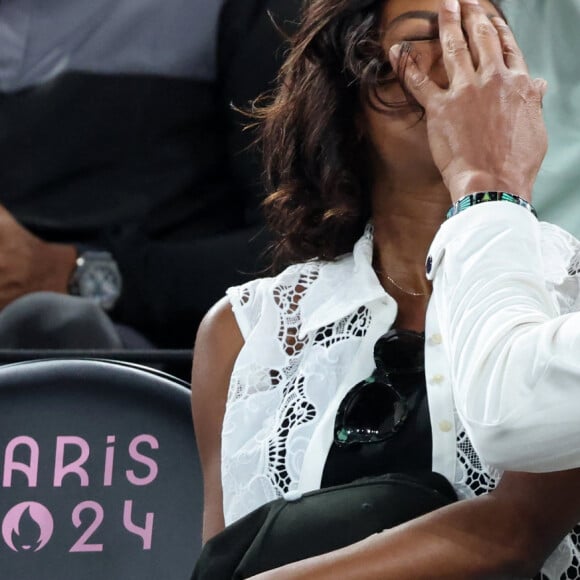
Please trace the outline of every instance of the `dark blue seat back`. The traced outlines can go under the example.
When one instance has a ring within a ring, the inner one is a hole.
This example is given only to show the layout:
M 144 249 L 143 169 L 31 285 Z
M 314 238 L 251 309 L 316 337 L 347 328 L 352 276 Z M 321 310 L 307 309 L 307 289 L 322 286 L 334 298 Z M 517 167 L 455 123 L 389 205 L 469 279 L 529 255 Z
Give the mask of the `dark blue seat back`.
M 0 368 L 0 568 L 2 580 L 65 580 L 184 580 L 189 579 L 200 549 L 202 506 L 202 482 L 190 412 L 189 391 L 186 384 L 168 375 L 139 366 L 108 361 L 84 360 L 44 360 L 8 365 Z

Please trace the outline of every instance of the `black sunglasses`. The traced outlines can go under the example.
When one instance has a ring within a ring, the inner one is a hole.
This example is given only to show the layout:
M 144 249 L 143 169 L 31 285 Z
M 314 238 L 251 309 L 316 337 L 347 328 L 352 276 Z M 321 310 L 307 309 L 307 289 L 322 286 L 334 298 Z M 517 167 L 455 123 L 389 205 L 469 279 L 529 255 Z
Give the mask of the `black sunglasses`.
M 358 443 L 375 443 L 387 440 L 400 430 L 410 413 L 417 405 L 421 397 L 421 391 L 424 386 L 424 334 L 412 331 L 394 329 L 379 338 L 374 347 L 374 358 L 376 367 L 371 376 L 352 387 L 340 404 L 335 420 L 334 440 L 338 447 Z

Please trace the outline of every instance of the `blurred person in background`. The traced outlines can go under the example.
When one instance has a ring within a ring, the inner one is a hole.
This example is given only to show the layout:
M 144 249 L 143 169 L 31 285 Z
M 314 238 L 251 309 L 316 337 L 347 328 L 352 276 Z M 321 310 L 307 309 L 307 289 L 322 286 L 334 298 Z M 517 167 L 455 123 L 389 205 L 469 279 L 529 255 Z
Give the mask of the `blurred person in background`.
M 243 104 L 266 89 L 276 73 L 280 37 L 269 21 L 264 0 L 238 2 L 195 0 L 53 0 L 10 0 L 0 5 L 0 348 L 93 348 L 192 347 L 198 320 L 227 286 L 257 274 L 264 245 L 258 208 L 261 194 L 259 165 L 243 150 L 252 137 L 241 132 L 240 118 L 230 107 L 230 101 Z M 297 0 L 280 3 L 280 20 L 290 17 Z

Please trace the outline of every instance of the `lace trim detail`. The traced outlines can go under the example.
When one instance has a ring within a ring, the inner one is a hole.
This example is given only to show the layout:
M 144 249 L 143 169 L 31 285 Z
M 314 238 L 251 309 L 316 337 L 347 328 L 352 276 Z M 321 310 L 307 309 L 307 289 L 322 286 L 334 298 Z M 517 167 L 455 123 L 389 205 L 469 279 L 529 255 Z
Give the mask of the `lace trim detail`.
M 578 276 L 580 273 L 580 254 L 575 254 L 577 255 L 574 255 L 572 260 L 569 266 L 568 273 L 571 276 Z
M 556 293 L 561 314 L 566 314 L 580 310 L 580 254 L 575 254 L 572 259 L 569 265 L 566 277 L 558 283 L 553 285 Z
M 570 234 L 553 224 L 541 222 L 543 246 L 542 250 L 545 276 L 548 289 L 555 291 L 560 313 L 565 314 L 580 310 L 580 241 Z
M 371 314 L 365 306 L 355 312 L 304 337 L 299 337 L 302 323 L 301 302 L 311 286 L 318 279 L 320 264 L 313 262 L 298 268 L 291 268 L 277 278 L 262 281 L 262 286 L 249 286 L 229 295 L 238 302 L 234 306 L 237 316 L 243 316 L 245 325 L 250 319 L 258 335 L 277 336 L 278 341 L 266 341 L 262 354 L 255 346 L 243 348 L 232 373 L 222 436 L 222 478 L 226 522 L 232 522 L 267 501 L 297 489 L 304 456 L 322 410 L 326 409 L 333 399 L 341 379 L 348 369 L 355 343 L 364 338 L 371 323 Z M 266 362 L 262 366 L 258 359 L 263 354 Z M 264 308 L 263 301 L 270 301 L 269 309 Z M 273 365 L 272 360 L 280 360 L 280 365 Z M 320 374 L 320 368 L 329 370 Z
M 278 309 L 279 321 L 277 336 L 287 355 L 293 362 L 298 360 L 296 357 L 302 350 L 305 345 L 306 341 L 298 338 L 301 323 L 300 310 L 300 302 L 307 290 L 318 277 L 319 273 L 319 269 L 310 268 L 300 274 L 297 282 L 293 283 L 281 284 L 274 287 L 273 292 L 274 301 Z
M 360 307 L 354 315 L 344 318 L 336 323 L 328 325 L 318 330 L 314 338 L 316 344 L 325 348 L 329 348 L 337 343 L 351 339 L 353 337 L 363 338 L 370 324 L 370 313 L 366 307 Z
M 291 433 L 304 425 L 313 421 L 317 415 L 315 406 L 309 402 L 304 388 L 305 378 L 300 375 L 291 385 L 286 387 L 282 396 L 283 402 L 276 425 L 276 436 L 269 439 L 269 460 L 268 473 L 274 487 L 280 495 L 290 490 L 293 482 L 293 478 L 287 466 L 287 458 Z
M 455 417 L 456 425 L 461 426 L 458 430 L 456 447 L 457 451 L 456 477 L 454 484 L 458 497 L 463 499 L 488 493 L 496 487 L 500 477 L 498 473 L 491 474 L 489 468 L 484 468 L 480 458 L 476 452 L 462 424 L 458 415 L 456 413 Z
M 246 288 L 243 288 L 239 295 L 239 298 L 241 305 L 245 306 L 246 305 L 250 302 L 250 297 L 251 297 L 250 293 L 249 288 L 245 287 Z

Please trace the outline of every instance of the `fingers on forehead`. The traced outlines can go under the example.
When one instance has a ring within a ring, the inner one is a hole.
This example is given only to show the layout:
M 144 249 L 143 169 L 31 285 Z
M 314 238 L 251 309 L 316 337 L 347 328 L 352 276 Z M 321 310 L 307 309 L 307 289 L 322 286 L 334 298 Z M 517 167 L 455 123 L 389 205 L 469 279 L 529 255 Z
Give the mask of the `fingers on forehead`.
M 493 17 L 491 20 L 498 33 L 502 48 L 505 63 L 510 69 L 519 70 L 523 72 L 527 72 L 528 68 L 524 57 L 510 28 L 502 18 L 498 17 Z
M 450 6 L 448 0 L 444 0 L 442 8 L 439 13 L 439 26 L 444 60 L 451 80 L 457 75 L 467 72 L 470 68 L 473 69 L 468 45 L 462 28 L 461 11 L 449 10 Z
M 439 24 L 445 27 L 452 27 L 457 26 L 461 27 L 461 7 L 458 1 L 453 2 L 453 0 L 443 0 L 442 8 L 439 12 Z
M 497 29 L 491 21 L 489 15 L 480 4 L 476 4 L 464 3 L 462 10 L 464 27 L 469 40 L 470 49 L 477 67 L 481 66 L 488 69 L 491 67 L 495 68 L 504 66 L 504 60 L 501 53 L 501 46 Z
M 478 2 L 478 4 L 464 3 L 462 6 L 462 17 L 466 24 L 473 28 L 472 32 L 479 36 L 485 37 L 490 36 L 496 37 L 498 33 L 496 28 L 490 20 L 490 16 Z

